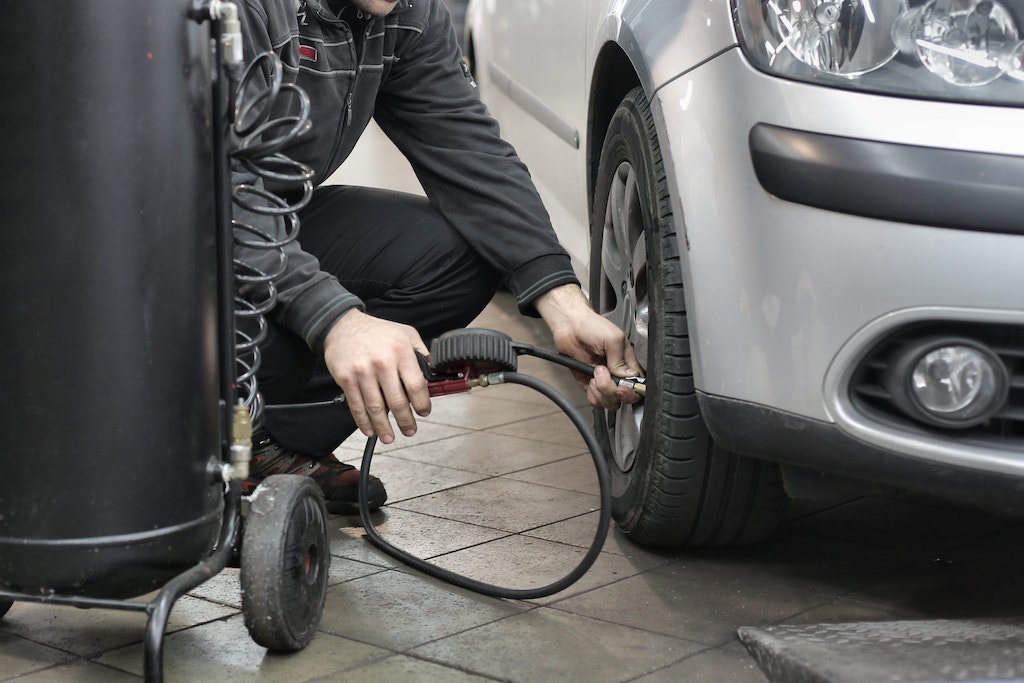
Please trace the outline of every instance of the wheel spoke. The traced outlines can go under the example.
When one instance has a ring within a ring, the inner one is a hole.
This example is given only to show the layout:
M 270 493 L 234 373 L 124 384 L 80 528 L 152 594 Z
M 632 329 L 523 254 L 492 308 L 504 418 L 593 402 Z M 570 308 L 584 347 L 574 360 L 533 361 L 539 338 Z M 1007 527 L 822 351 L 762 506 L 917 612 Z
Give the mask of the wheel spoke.
M 607 318 L 628 332 L 632 315 L 632 306 L 630 292 L 632 288 L 631 267 L 631 254 L 633 243 L 631 224 L 635 221 L 637 184 L 635 169 L 627 162 L 623 162 L 617 169 L 610 185 L 602 245 L 602 267 L 606 280 L 607 291 L 602 292 L 601 304 Z
M 649 277 L 647 266 L 646 231 L 642 230 L 639 234 L 632 252 L 631 270 L 633 275 L 633 284 L 631 294 L 634 303 L 633 318 L 628 334 L 630 340 L 634 347 L 640 362 L 646 368 L 648 364 L 648 341 L 650 314 L 649 287 L 648 288 Z
M 601 261 L 604 283 L 599 295 L 601 310 L 604 316 L 624 331 L 636 350 L 638 359 L 647 367 L 649 314 L 646 230 L 643 209 L 644 200 L 635 167 L 627 161 L 618 165 L 610 184 L 602 236 Z
M 627 267 L 631 265 L 637 245 L 637 240 L 644 230 L 643 214 L 641 204 L 642 200 L 639 193 L 635 171 L 630 167 L 629 174 L 624 185 L 625 196 L 623 201 L 624 211 L 619 232 L 619 240 L 620 248 Z M 643 243 L 639 246 L 643 248 Z
M 649 312 L 647 254 L 647 227 L 644 221 L 644 199 L 636 170 L 629 162 L 622 162 L 617 168 L 609 186 L 605 222 L 602 233 L 601 264 L 604 277 L 600 298 L 602 314 L 623 330 L 635 348 L 640 363 L 646 368 L 648 361 L 648 336 Z M 616 410 L 606 412 L 606 421 L 615 463 L 621 471 L 628 472 L 633 466 L 639 444 L 644 407 L 642 402 L 634 405 L 623 405 Z
M 620 252 L 623 256 L 626 265 L 631 261 L 631 253 L 634 243 L 632 235 L 638 222 L 642 225 L 642 218 L 638 201 L 638 196 L 636 172 L 631 165 L 623 164 L 620 168 L 620 174 L 624 175 L 622 186 L 622 194 L 620 202 L 620 210 L 615 228 L 616 238 Z
M 647 258 L 646 241 L 646 232 L 642 226 L 634 240 L 630 256 L 631 268 L 634 275 L 634 282 L 637 283 L 642 279 L 646 281 Z
M 615 298 L 619 298 L 621 294 L 621 284 L 627 281 L 628 273 L 627 267 L 624 265 L 621 253 L 620 254 L 611 240 L 606 239 L 602 247 L 602 266 L 605 276 L 613 289 L 612 293 Z
M 610 435 L 613 446 L 613 457 L 618 468 L 624 472 L 628 472 L 633 466 L 637 450 L 639 446 L 641 425 L 644 412 L 644 403 L 631 404 L 624 404 L 616 411 L 607 414 Z
M 626 184 L 627 178 L 623 177 L 623 166 L 613 179 L 609 194 L 608 206 L 603 233 L 602 256 L 602 266 L 605 274 L 614 289 L 614 297 L 619 298 L 621 283 L 625 282 L 628 272 L 628 260 L 625 260 L 623 251 L 625 232 L 623 225 L 627 212 L 626 202 L 629 196 L 626 192 Z

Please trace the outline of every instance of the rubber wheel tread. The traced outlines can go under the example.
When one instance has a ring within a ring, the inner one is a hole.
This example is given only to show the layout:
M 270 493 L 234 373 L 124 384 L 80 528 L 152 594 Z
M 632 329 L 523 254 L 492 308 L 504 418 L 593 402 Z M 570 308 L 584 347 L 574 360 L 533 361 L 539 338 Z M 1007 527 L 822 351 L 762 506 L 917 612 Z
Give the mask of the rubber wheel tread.
M 321 490 L 310 478 L 297 475 L 273 475 L 262 481 L 252 496 L 245 520 L 241 556 L 242 610 L 245 624 L 253 640 L 272 651 L 291 652 L 303 649 L 313 638 L 320 621 L 325 603 L 330 554 L 326 528 L 327 515 Z

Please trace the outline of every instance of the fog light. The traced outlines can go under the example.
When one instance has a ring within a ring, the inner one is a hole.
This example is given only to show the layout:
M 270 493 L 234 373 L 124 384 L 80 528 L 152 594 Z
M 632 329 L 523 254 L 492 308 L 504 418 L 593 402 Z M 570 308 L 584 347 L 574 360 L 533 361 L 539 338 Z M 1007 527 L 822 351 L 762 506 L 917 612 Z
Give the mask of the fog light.
M 965 428 L 978 425 L 994 416 L 1006 402 L 1009 389 L 1008 373 L 1001 360 L 991 351 L 982 345 L 970 340 L 958 338 L 931 338 L 902 348 L 891 361 L 884 382 L 897 407 L 910 417 L 930 425 L 953 428 Z

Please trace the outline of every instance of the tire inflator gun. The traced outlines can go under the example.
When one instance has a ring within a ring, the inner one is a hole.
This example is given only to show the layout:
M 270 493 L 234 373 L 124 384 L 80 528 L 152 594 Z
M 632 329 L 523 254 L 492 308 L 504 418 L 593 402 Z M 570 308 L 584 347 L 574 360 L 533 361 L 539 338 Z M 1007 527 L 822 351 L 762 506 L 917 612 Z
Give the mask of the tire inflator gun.
M 430 396 L 441 396 L 467 392 L 473 388 L 506 383 L 527 386 L 546 396 L 570 418 L 587 445 L 596 470 L 600 493 L 600 510 L 598 526 L 590 548 L 575 568 L 562 578 L 543 587 L 522 589 L 507 588 L 482 582 L 437 566 L 396 547 L 381 537 L 373 524 L 367 501 L 370 466 L 377 438 L 368 438 L 361 463 L 359 487 L 359 508 L 361 521 L 369 540 L 380 549 L 407 564 L 429 575 L 460 587 L 490 596 L 517 599 L 530 599 L 547 596 L 565 589 L 581 577 L 592 565 L 600 553 L 610 524 L 611 500 L 608 469 L 602 448 L 590 426 L 567 399 L 546 383 L 517 371 L 519 355 L 529 355 L 562 365 L 585 375 L 593 376 L 593 367 L 564 355 L 515 341 L 503 333 L 487 329 L 467 328 L 446 333 L 433 341 L 429 358 L 420 354 L 420 363 L 428 383 Z M 644 377 L 617 378 L 618 384 L 628 386 L 641 396 L 647 392 Z

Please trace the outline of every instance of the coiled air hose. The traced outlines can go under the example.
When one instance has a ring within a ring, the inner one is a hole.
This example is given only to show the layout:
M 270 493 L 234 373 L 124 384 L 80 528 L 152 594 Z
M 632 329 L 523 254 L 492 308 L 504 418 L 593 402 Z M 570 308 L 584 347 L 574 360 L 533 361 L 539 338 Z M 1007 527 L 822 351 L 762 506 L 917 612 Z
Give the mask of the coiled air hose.
M 276 305 L 277 291 L 274 282 L 285 270 L 287 263 L 284 247 L 297 239 L 299 228 L 298 213 L 312 198 L 314 169 L 285 155 L 281 151 L 310 129 L 310 102 L 306 93 L 297 85 L 283 82 L 283 70 L 279 57 L 269 52 L 258 56 L 249 63 L 231 92 L 232 134 L 231 158 L 262 183 L 233 185 L 231 193 L 232 204 L 237 208 L 283 221 L 284 229 L 280 238 L 238 218 L 232 219 L 234 247 L 275 251 L 278 256 L 276 266 L 267 272 L 237 258 L 233 258 L 236 372 L 235 387 L 240 402 L 248 408 L 253 426 L 258 427 L 262 421 L 264 403 L 256 382 L 256 374 L 260 364 L 260 344 L 267 335 L 266 315 Z M 290 108 L 298 111 L 294 115 L 274 116 L 274 108 L 282 104 L 281 94 L 291 95 Z M 288 190 L 301 186 L 301 194 L 291 202 L 267 186 Z M 265 67 L 270 71 L 270 78 L 266 85 L 258 84 L 257 77 Z
M 441 336 L 432 343 L 429 367 L 425 369 L 430 386 L 443 387 L 447 390 L 431 392 L 438 395 L 467 391 L 472 387 L 506 383 L 526 386 L 546 396 L 569 417 L 586 443 L 597 474 L 600 496 L 600 510 L 597 530 L 588 551 L 577 565 L 564 577 L 545 586 L 521 589 L 502 587 L 477 580 L 440 567 L 398 548 L 383 538 L 373 524 L 368 504 L 369 473 L 377 440 L 375 436 L 368 439 L 361 462 L 359 485 L 359 509 L 361 521 L 369 540 L 386 553 L 428 575 L 469 590 L 489 596 L 516 599 L 531 599 L 548 596 L 569 587 L 591 567 L 599 555 L 610 525 L 611 500 L 608 469 L 602 449 L 591 428 L 567 399 L 541 380 L 517 372 L 517 357 L 522 354 L 535 356 L 593 376 L 593 367 L 562 355 L 511 340 L 507 335 L 491 330 L 473 328 L 453 331 Z M 643 380 L 633 379 L 640 386 Z

